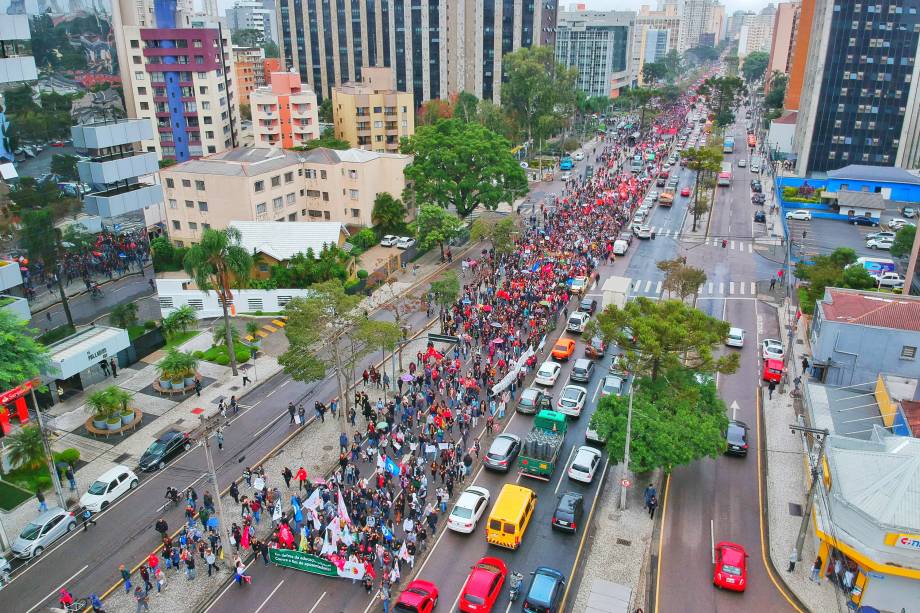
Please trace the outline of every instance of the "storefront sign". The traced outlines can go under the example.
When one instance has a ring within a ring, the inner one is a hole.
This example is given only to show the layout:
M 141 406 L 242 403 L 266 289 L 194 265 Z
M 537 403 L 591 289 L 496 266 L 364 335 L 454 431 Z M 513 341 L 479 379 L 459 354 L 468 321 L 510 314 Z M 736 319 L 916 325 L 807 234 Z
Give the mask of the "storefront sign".
M 33 389 L 37 389 L 40 384 L 40 380 L 37 379 L 33 380 L 27 381 L 20 385 L 7 391 L 0 393 L 0 405 L 7 404 L 29 393 Z
M 102 360 L 107 359 L 130 346 L 130 341 L 127 330 L 100 326 L 96 326 L 82 330 L 76 334 L 50 346 L 51 354 L 51 361 L 54 379 L 67 379 L 96 365 Z
M 897 547 L 916 551 L 920 551 L 920 534 L 898 534 L 894 541 L 894 546 Z

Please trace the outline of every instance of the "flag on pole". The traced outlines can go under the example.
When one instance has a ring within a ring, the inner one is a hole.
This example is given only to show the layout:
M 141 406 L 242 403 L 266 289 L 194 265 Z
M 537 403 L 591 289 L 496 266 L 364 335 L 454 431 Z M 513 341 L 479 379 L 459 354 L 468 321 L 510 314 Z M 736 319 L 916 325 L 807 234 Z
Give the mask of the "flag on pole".
M 396 478 L 401 474 L 401 468 L 397 462 L 387 456 L 384 462 L 385 470 Z
M 348 514 L 348 513 L 341 490 L 338 490 L 338 517 L 350 525 L 352 523 Z
M 304 508 L 312 510 L 317 508 L 320 504 L 320 488 L 317 487 L 313 492 L 303 504 Z M 292 496 L 292 504 L 294 504 L 295 497 Z

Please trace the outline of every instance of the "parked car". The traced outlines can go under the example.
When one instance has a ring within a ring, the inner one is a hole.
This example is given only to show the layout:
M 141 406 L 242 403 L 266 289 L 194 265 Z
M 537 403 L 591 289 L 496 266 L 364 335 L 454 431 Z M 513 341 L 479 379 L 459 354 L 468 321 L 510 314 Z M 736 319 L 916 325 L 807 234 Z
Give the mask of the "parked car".
M 458 602 L 458 609 L 465 613 L 478 613 L 491 611 L 501 592 L 501 588 L 507 576 L 507 568 L 505 562 L 495 557 L 483 557 L 472 568 L 462 589 Z
M 882 274 L 878 277 L 879 287 L 899 288 L 903 288 L 905 280 L 900 274 L 893 272 L 887 272 Z
M 531 573 L 532 579 L 523 604 L 523 611 L 530 613 L 560 613 L 559 605 L 564 592 L 565 582 L 564 576 L 558 571 L 549 567 L 541 566 Z
M 865 237 L 867 241 L 873 239 L 889 239 L 893 241 L 896 236 L 896 232 L 886 231 L 878 231 L 880 232 L 867 233 Z
M 393 610 L 402 613 L 432 613 L 437 604 L 439 596 L 438 588 L 434 583 L 420 579 L 416 579 L 409 583 L 400 595 L 394 606 Z
M 392 235 L 386 235 L 380 240 L 380 245 L 386 247 L 391 247 L 396 245 L 399 239 L 399 237 Z
M 600 336 L 594 336 L 585 348 L 585 357 L 591 359 L 595 359 L 595 360 L 603 358 L 606 351 L 606 346 L 603 340 Z
M 574 352 L 575 348 L 575 341 L 571 339 L 561 339 L 555 343 L 551 353 L 551 358 L 558 360 L 566 360 L 570 358 Z
M 902 228 L 907 225 L 915 225 L 905 219 L 901 218 L 894 218 L 888 222 L 888 226 L 891 231 L 896 232 Z
M 597 300 L 592 298 L 586 297 L 581 300 L 579 304 L 578 310 L 592 315 L 595 313 L 597 306 Z
M 576 311 L 570 315 L 567 325 L 567 331 L 579 334 L 583 332 L 590 318 L 588 313 L 580 311 Z
M 555 510 L 552 516 L 551 523 L 552 528 L 573 533 L 576 532 L 577 528 L 581 524 L 584 508 L 584 499 L 582 494 L 571 492 L 566 492 L 559 496 L 558 502 Z
M 568 470 L 567 475 L 570 479 L 579 481 L 585 483 L 591 483 L 601 463 L 602 455 L 598 449 L 588 446 L 581 446 L 576 451 Z
M 587 391 L 584 387 L 573 385 L 566 385 L 563 389 L 556 403 L 556 411 L 572 417 L 579 417 L 581 413 L 587 398 Z
M 917 209 L 913 207 L 904 207 L 901 211 L 903 216 L 906 218 L 913 218 L 917 216 Z
M 786 213 L 786 220 L 798 220 L 809 221 L 813 218 L 811 212 L 803 209 L 792 211 Z
M 747 163 L 746 159 L 742 158 L 738 160 L 738 166 L 739 168 L 743 168 L 746 167 Z
M 616 375 L 611 374 L 604 377 L 604 378 L 600 392 L 600 396 L 603 397 L 610 395 L 622 395 L 625 383 L 624 378 Z
M 561 365 L 557 362 L 549 360 L 543 363 L 538 370 L 535 377 L 535 383 L 547 386 L 553 386 L 557 380 L 561 370 Z
M 756 211 L 754 215 L 754 222 L 759 223 L 764 223 L 766 222 L 766 218 L 765 213 L 764 211 Z
M 641 225 L 635 235 L 640 239 L 650 239 L 652 235 L 652 231 L 650 227 L 645 225 Z
M 596 366 L 592 360 L 585 358 L 580 358 L 575 361 L 570 376 L 571 381 L 586 383 L 590 382 Z
M 892 239 L 884 238 L 875 238 L 870 240 L 866 242 L 866 246 L 871 249 L 878 249 L 889 250 L 892 246 L 894 241 Z
M 758 193 L 762 192 L 762 185 L 760 180 L 756 179 L 755 179 L 751 181 L 751 190 L 754 192 Z
M 628 229 L 620 232 L 618 235 L 616 240 L 624 241 L 628 244 L 632 244 L 631 243 L 634 237 L 634 233 Z
M 746 423 L 732 419 L 729 423 L 726 435 L 727 448 L 725 453 L 730 455 L 747 456 L 748 447 L 747 436 L 749 429 Z
M 713 585 L 718 588 L 736 591 L 744 591 L 746 587 L 747 575 L 746 562 L 748 555 L 743 547 L 738 544 L 724 541 L 718 543 L 715 547 Z
M 737 347 L 743 347 L 745 334 L 743 329 L 735 327 L 731 327 L 725 342 L 726 346 Z
M 552 409 L 552 397 L 541 390 L 534 388 L 527 388 L 522 393 L 517 405 L 516 409 L 519 413 L 526 414 L 535 414 L 544 409 Z
M 139 463 L 140 469 L 146 472 L 163 468 L 168 461 L 183 451 L 191 449 L 191 442 L 187 434 L 177 429 L 169 429 L 158 437 L 148 448 L 141 457 Z
M 857 216 L 850 219 L 850 223 L 854 225 L 863 226 L 878 226 L 880 222 L 876 219 L 868 216 Z
M 470 486 L 465 489 L 456 502 L 447 520 L 447 525 L 451 530 L 462 533 L 472 533 L 476 528 L 478 522 L 488 505 L 491 496 L 487 489 L 476 486 Z
M 579 151 L 575 151 L 572 155 L 572 158 L 576 161 L 583 161 L 585 158 L 585 153 L 581 150 L 577 150 Z
M 104 510 L 119 497 L 128 491 L 137 487 L 139 481 L 135 473 L 128 466 L 118 465 L 101 474 L 97 479 L 80 498 L 80 504 L 93 513 L 100 512 Z
M 21 559 L 29 559 L 38 556 L 57 539 L 73 530 L 76 526 L 76 520 L 73 513 L 59 507 L 52 507 L 28 523 L 11 545 L 11 550 L 14 556 Z
M 487 453 L 484 457 L 483 463 L 486 468 L 499 471 L 506 472 L 513 466 L 521 447 L 521 438 L 512 434 L 504 433 L 497 436 L 493 441 Z
M 764 194 L 757 192 L 759 193 L 753 193 L 751 197 L 752 204 L 759 205 L 763 205 L 765 202 L 765 198 Z
M 761 344 L 762 346 L 762 355 L 763 359 L 775 359 L 782 360 L 784 355 L 784 348 L 782 342 L 777 339 L 772 339 L 768 338 L 763 340 Z
M 415 245 L 416 243 L 415 239 L 410 237 L 404 237 L 399 238 L 395 246 L 399 249 L 407 249 Z

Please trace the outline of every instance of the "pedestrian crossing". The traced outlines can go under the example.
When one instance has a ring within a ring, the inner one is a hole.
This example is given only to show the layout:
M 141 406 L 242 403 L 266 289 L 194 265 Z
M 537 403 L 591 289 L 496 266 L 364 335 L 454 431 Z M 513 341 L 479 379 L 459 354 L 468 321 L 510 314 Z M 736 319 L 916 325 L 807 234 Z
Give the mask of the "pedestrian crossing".
M 697 298 L 719 298 L 724 297 L 755 298 L 757 294 L 756 281 L 711 281 L 701 285 L 698 290 Z M 642 296 L 652 298 L 669 297 L 664 290 L 664 279 L 640 279 L 630 278 L 629 296 Z
M 753 253 L 753 239 L 747 239 L 743 240 L 737 239 L 726 239 L 726 244 L 725 249 L 747 253 Z M 680 230 L 671 229 L 662 227 L 651 227 L 651 231 L 655 234 L 656 239 L 661 238 L 672 238 L 676 239 L 680 237 Z M 708 246 L 722 248 L 722 238 L 684 237 L 687 242 L 704 244 Z

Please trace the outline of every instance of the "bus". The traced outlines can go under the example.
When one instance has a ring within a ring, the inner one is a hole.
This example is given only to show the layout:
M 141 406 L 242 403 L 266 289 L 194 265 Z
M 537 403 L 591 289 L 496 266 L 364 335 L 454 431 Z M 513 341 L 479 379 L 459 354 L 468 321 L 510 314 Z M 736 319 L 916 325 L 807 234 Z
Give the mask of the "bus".
M 725 136 L 723 143 L 723 153 L 733 153 L 734 149 L 734 138 L 730 136 Z
M 573 167 L 573 161 L 571 157 L 566 155 L 561 158 L 560 165 L 560 170 L 562 171 L 571 170 Z
M 730 186 L 732 179 L 732 162 L 722 162 L 720 171 L 717 178 L 717 182 L 718 186 Z
M 876 278 L 887 272 L 896 272 L 895 262 L 891 259 L 870 257 L 860 257 L 854 263 L 847 266 L 847 268 L 856 267 L 862 267 L 872 276 Z

